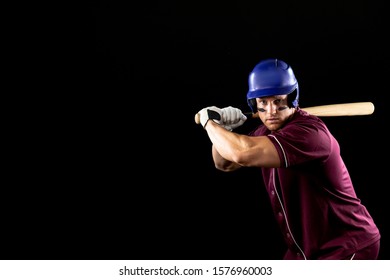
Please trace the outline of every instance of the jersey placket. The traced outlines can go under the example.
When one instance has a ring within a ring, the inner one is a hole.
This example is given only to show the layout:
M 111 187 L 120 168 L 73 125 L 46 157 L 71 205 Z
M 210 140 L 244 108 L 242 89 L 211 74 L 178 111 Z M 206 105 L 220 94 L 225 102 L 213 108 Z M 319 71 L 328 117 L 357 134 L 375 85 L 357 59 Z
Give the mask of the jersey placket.
M 296 241 L 293 235 L 288 221 L 287 216 L 283 202 L 281 198 L 281 191 L 278 179 L 277 178 L 277 173 L 274 167 L 272 171 L 273 185 L 273 190 L 271 190 L 271 197 L 274 214 L 279 225 L 282 230 L 283 236 L 287 243 L 288 247 L 292 251 L 296 252 L 297 257 L 307 259 L 303 251 Z

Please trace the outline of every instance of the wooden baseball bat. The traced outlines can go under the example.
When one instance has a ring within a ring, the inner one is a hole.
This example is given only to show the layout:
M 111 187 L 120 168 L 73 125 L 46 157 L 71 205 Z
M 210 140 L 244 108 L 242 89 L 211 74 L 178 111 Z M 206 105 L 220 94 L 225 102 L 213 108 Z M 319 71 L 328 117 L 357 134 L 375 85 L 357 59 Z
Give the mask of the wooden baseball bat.
M 302 108 L 301 109 L 313 115 L 321 117 L 347 116 L 370 115 L 374 112 L 374 104 L 371 102 L 355 102 L 351 103 L 345 103 L 325 105 L 314 106 L 310 107 Z M 200 124 L 200 117 L 198 113 L 195 116 L 195 123 Z M 251 113 L 244 113 L 249 117 L 258 117 L 256 112 L 255 114 Z

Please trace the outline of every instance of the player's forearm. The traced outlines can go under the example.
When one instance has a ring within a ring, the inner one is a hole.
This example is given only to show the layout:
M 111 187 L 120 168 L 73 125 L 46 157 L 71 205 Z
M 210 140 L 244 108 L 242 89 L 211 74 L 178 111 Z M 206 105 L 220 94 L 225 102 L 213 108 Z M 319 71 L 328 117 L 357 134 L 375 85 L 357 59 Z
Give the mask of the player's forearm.
M 217 124 L 211 121 L 209 121 L 205 128 L 211 141 L 213 144 L 213 148 L 217 153 L 215 156 L 214 160 L 223 163 L 223 159 L 228 162 L 232 162 L 238 164 L 238 158 L 239 152 L 243 148 L 239 146 L 242 145 L 242 140 L 241 142 L 242 135 L 237 134 L 229 131 Z M 224 164 L 221 164 L 221 166 L 227 165 L 226 161 Z
M 213 144 L 212 151 L 212 155 L 215 166 L 217 169 L 223 171 L 228 172 L 236 170 L 240 168 L 241 166 L 238 164 L 228 160 L 222 157 L 216 149 L 214 145 Z

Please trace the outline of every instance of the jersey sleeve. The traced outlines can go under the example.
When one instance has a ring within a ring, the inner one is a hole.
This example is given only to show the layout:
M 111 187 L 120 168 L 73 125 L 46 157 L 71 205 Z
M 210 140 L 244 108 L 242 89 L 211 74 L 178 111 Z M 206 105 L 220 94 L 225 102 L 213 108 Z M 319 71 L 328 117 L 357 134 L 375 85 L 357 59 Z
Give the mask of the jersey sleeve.
M 304 163 L 315 160 L 325 161 L 329 156 L 333 147 L 333 138 L 324 123 L 316 119 L 309 119 L 293 121 L 289 123 L 279 131 L 271 133 L 267 135 L 275 146 L 278 152 L 283 167 L 287 167 Z

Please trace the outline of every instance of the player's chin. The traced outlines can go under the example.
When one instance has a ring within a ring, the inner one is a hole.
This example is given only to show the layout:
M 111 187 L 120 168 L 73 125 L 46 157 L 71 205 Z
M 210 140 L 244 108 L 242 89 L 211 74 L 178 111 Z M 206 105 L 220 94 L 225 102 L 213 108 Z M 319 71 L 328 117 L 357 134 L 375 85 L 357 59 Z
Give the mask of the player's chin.
M 276 131 L 280 129 L 281 128 L 281 124 L 279 123 L 265 123 L 265 124 L 268 129 L 268 130 L 272 131 Z

